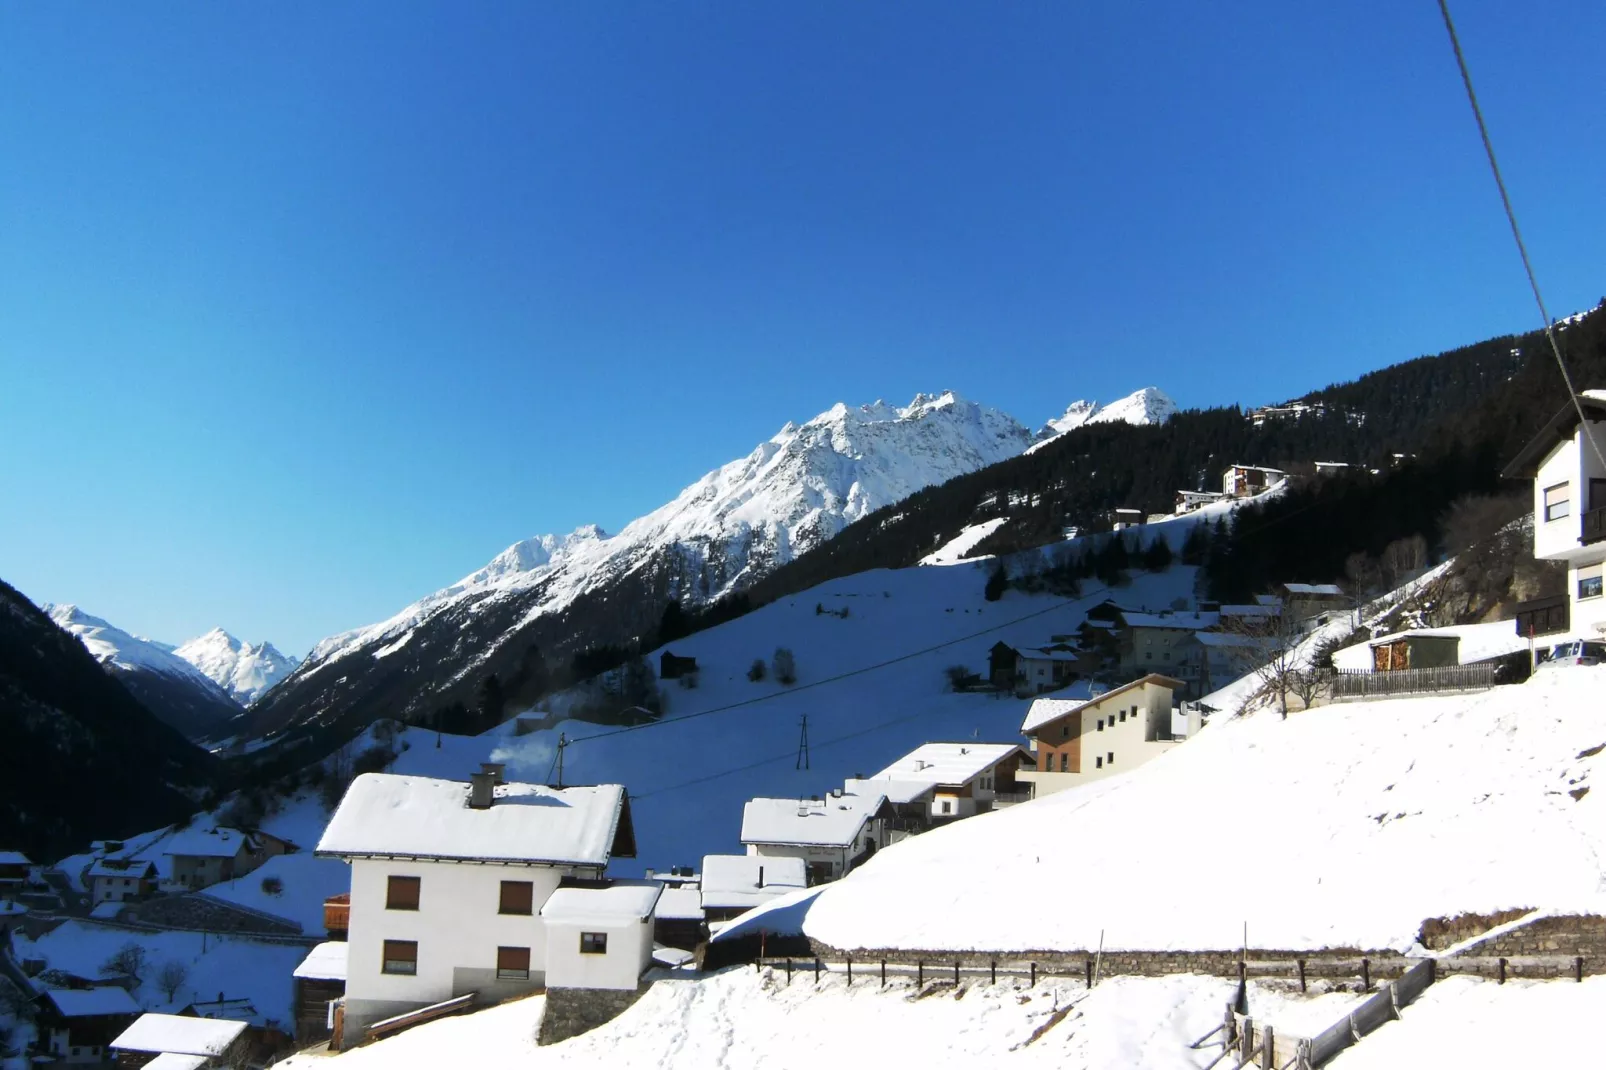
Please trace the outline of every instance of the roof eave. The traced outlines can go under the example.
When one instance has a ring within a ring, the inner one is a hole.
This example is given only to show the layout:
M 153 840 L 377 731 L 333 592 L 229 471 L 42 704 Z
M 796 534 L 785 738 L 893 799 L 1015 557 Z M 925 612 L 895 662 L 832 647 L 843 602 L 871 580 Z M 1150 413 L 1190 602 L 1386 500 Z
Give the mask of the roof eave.
M 1543 462 L 1564 439 L 1572 435 L 1579 423 L 1578 409 L 1582 408 L 1592 420 L 1606 420 L 1606 403 L 1580 396 L 1577 405 L 1569 403 L 1556 413 L 1535 436 L 1502 471 L 1501 476 L 1508 479 L 1530 479 L 1535 477 Z

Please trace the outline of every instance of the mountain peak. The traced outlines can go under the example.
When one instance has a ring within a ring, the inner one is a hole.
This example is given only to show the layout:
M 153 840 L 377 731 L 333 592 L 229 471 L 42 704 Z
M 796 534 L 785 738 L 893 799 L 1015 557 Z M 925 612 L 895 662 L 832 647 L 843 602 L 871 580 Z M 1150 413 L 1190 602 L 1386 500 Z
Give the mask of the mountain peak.
M 1035 450 L 1066 433 L 1084 425 L 1099 423 L 1126 423 L 1139 426 L 1163 423 L 1180 410 L 1174 401 L 1159 389 L 1151 386 L 1142 388 L 1127 396 L 1107 405 L 1090 400 L 1079 400 L 1072 403 L 1061 417 L 1049 420 L 1037 434 L 1037 441 L 1028 452 Z
M 171 653 L 224 690 L 239 704 L 248 705 L 295 668 L 299 660 L 282 654 L 266 641 L 256 645 L 246 644 L 219 626 L 174 648 Z

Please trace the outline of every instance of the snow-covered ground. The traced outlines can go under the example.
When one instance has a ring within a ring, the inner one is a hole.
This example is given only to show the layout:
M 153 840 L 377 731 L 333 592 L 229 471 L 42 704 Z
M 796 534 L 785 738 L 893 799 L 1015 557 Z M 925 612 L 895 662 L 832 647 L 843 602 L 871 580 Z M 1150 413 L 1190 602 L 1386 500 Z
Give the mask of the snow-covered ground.
M 1196 738 L 1129 773 L 949 826 L 893 846 L 817 897 L 804 920 L 808 934 L 838 948 L 1031 950 L 1097 947 L 1140 949 L 1221 949 L 1238 947 L 1245 922 L 1251 947 L 1282 949 L 1341 947 L 1412 949 L 1423 919 L 1517 908 L 1562 912 L 1606 912 L 1606 792 L 1588 791 L 1606 743 L 1606 669 L 1580 666 L 1478 694 L 1328 705 L 1282 719 L 1272 710 L 1214 722 Z M 1044 888 L 1053 888 L 1053 911 L 1044 911 Z
M 92 979 L 108 975 L 103 964 L 126 944 L 134 943 L 145 949 L 146 959 L 141 975 L 142 982 L 132 993 L 146 1011 L 174 1012 L 197 1000 L 215 1000 L 221 992 L 227 999 L 249 998 L 257 1011 L 258 1024 L 272 1019 L 283 1024 L 293 1021 L 291 973 L 307 952 L 305 947 L 190 932 L 133 932 L 90 922 L 68 921 L 34 941 L 19 933 L 14 935 L 15 955 L 20 959 L 37 958 L 46 960 L 47 967 Z M 188 974 L 172 1000 L 168 1000 L 157 982 L 159 971 L 170 961 L 181 963 Z
M 967 556 L 971 550 L 1000 527 L 1008 522 L 1009 517 L 999 517 L 968 526 L 952 539 L 945 543 L 937 550 L 921 559 L 920 565 L 947 565 L 957 563 Z

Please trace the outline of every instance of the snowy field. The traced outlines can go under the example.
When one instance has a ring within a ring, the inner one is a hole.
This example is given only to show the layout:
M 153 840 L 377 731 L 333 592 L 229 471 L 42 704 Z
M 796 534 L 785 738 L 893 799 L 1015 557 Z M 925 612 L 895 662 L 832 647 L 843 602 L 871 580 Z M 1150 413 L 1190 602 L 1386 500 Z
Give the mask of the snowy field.
M 1089 949 L 1098 946 L 1131 949 L 1225 949 L 1238 947 L 1246 922 L 1250 946 L 1274 949 L 1340 947 L 1412 949 L 1423 919 L 1507 909 L 1594 913 L 1606 911 L 1606 791 L 1589 791 L 1606 743 L 1606 666 L 1543 672 L 1527 683 L 1477 694 L 1322 706 L 1283 720 L 1271 710 L 1214 722 L 1199 736 L 1130 773 L 949 826 L 892 846 L 819 896 L 807 912 L 805 932 L 835 947 L 982 950 Z M 1052 910 L 1045 910 L 1045 888 L 1053 888 Z

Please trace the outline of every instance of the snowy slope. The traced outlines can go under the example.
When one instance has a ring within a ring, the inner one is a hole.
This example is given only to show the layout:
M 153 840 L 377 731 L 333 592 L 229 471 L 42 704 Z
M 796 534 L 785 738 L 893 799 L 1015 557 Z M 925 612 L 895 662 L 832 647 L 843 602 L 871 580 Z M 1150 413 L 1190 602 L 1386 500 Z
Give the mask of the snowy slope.
M 59 627 L 76 636 L 103 667 L 122 682 L 156 716 L 193 739 L 204 739 L 241 711 L 240 706 L 230 694 L 204 672 L 177 654 L 167 645 L 130 634 L 70 604 L 48 605 L 41 607 Z
M 1585 913 L 1606 910 L 1606 791 L 1586 791 L 1606 760 L 1598 749 L 1606 740 L 1606 667 L 1562 669 L 1480 694 L 1324 706 L 1282 720 L 1272 710 L 1214 723 L 1195 739 L 1124 775 L 968 821 L 895 845 L 820 896 L 805 920 L 808 933 L 838 948 L 1091 949 L 1103 933 L 1106 948 L 1213 949 L 1236 947 L 1246 921 L 1250 946 L 1280 949 L 1339 947 L 1410 949 L 1424 919 L 1513 908 Z M 1223 832 L 1246 847 L 1275 880 L 1239 879 L 1222 861 Z M 1043 887 L 1054 887 L 1058 908 L 1046 919 L 1040 911 Z M 1044 849 L 1075 829 L 1075 850 Z
M 1124 398 L 1106 405 L 1084 400 L 1073 402 L 1061 417 L 1049 420 L 1037 434 L 1036 440 L 1027 452 L 1032 452 L 1072 430 L 1088 424 L 1121 422 L 1140 426 L 1163 423 L 1180 410 L 1174 401 L 1156 387 L 1145 387 Z
M 561 537 L 542 536 L 514 544 L 481 569 L 403 609 L 387 620 L 322 640 L 296 672 L 252 710 L 258 734 L 320 719 L 336 708 L 358 729 L 376 716 L 405 716 L 435 709 L 449 696 L 472 702 L 473 687 L 489 672 L 512 676 L 531 645 L 562 658 L 581 647 L 650 633 L 670 598 L 696 605 L 741 587 L 839 532 L 854 520 L 923 488 L 1019 454 L 1032 439 L 1029 431 L 1008 416 L 946 393 L 917 396 L 908 407 L 838 405 L 802 425 L 789 424 L 747 456 L 707 474 L 667 504 L 610 535 L 592 525 Z
M 268 641 L 255 645 L 243 643 L 221 628 L 215 628 L 206 634 L 183 643 L 171 651 L 174 656 L 189 663 L 225 690 L 241 705 L 248 705 L 295 668 L 298 659 L 281 654 Z

